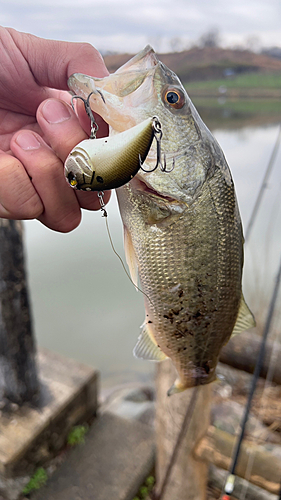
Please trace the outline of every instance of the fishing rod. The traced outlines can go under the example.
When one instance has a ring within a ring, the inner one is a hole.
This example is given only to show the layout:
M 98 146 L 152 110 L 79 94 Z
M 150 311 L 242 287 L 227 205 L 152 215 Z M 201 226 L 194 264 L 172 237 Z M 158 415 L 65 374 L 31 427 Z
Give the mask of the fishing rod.
M 252 230 L 252 228 L 256 219 L 257 215 L 267 184 L 270 175 L 276 158 L 280 143 L 281 139 L 281 125 L 280 123 L 279 131 L 270 157 L 260 189 L 257 196 L 247 228 L 245 232 L 245 240 L 248 240 Z
M 263 350 L 266 344 L 266 339 L 268 334 L 267 327 L 267 323 L 266 323 L 261 344 L 260 347 L 250 390 L 245 410 L 242 421 L 240 434 L 236 444 L 231 466 L 224 488 L 224 493 L 221 500 L 229 500 L 229 495 L 233 492 L 235 480 L 235 471 L 240 451 L 241 446 L 245 432 L 245 427 L 247 422 L 252 401 L 263 360 L 264 355 Z M 251 233 L 261 203 L 278 151 L 281 139 L 281 125 L 280 123 L 279 131 L 267 166 L 260 189 L 257 196 L 250 218 L 245 234 L 245 241 L 247 242 Z M 281 270 L 279 267 L 276 284 L 277 286 L 277 294 L 279 285 L 278 280 L 280 281 L 280 275 Z M 270 314 L 272 302 L 272 300 L 271 302 L 267 319 L 271 320 Z M 279 500 L 281 500 L 281 484 L 280 487 L 280 495 Z M 273 307 L 274 308 L 277 295 L 276 296 Z M 272 299 L 274 298 L 274 292 Z M 269 331 L 270 323 L 268 329 Z
M 247 403 L 242 420 L 240 434 L 238 437 L 234 451 L 231 464 L 221 500 L 230 500 L 230 496 L 234 489 L 235 481 L 235 474 L 237 463 L 239 456 L 242 442 L 244 437 L 246 425 L 248 418 L 253 397 L 265 355 L 265 350 L 266 342 L 270 329 L 279 289 L 281 278 L 281 257 L 274 288 L 271 299 L 264 330 L 255 367 Z M 281 500 L 281 488 L 280 490 L 279 500 Z

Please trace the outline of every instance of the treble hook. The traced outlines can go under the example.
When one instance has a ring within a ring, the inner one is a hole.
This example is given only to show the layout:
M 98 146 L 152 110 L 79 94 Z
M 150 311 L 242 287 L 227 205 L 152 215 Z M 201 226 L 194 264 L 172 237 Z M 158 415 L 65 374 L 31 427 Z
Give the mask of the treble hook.
M 161 124 L 157 116 L 153 116 L 153 124 L 152 124 L 154 131 L 154 136 L 156 140 L 157 154 L 156 164 L 154 168 L 150 170 L 145 170 L 143 167 L 143 163 L 141 159 L 141 156 L 139 154 L 139 161 L 140 167 L 144 172 L 149 173 L 154 172 L 160 165 L 160 169 L 162 172 L 171 173 L 174 168 L 175 164 L 175 160 L 173 157 L 172 169 L 168 170 L 167 171 L 166 156 L 164 152 L 164 161 L 162 164 L 161 157 L 161 141 L 163 133 L 162 134 Z
M 74 95 L 71 99 L 71 105 L 74 112 L 75 112 L 73 101 L 75 99 L 80 99 L 83 101 L 86 113 L 90 119 L 91 123 L 91 128 L 90 139 L 94 139 L 96 138 L 96 134 L 99 128 L 94 116 L 94 115 L 90 106 L 89 100 L 91 95 L 97 93 L 99 93 L 104 103 L 105 103 L 105 101 L 104 97 L 100 91 L 96 90 L 97 91 L 93 91 L 88 95 L 87 100 L 80 96 L 76 95 Z

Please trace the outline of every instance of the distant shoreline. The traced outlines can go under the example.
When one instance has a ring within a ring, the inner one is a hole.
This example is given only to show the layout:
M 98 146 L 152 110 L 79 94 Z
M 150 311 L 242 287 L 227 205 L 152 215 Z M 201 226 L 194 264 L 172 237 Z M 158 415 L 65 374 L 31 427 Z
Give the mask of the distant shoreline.
M 240 88 L 228 88 L 224 91 L 220 91 L 219 88 L 213 89 L 205 89 L 201 88 L 195 89 L 193 81 L 189 89 L 189 83 L 185 84 L 186 91 L 191 98 L 216 98 L 239 99 L 281 99 L 281 89 L 268 89 L 248 88 L 244 89 Z

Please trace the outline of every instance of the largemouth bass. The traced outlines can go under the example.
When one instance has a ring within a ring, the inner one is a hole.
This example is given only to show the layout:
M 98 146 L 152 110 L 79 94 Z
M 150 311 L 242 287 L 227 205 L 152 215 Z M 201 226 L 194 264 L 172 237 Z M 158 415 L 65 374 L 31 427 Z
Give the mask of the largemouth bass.
M 174 165 L 171 173 L 163 172 L 159 168 L 152 172 L 156 159 L 156 148 L 152 146 L 144 165 L 146 172 L 140 170 L 130 182 L 116 191 L 124 227 L 126 257 L 133 281 L 137 283 L 137 274 L 145 295 L 145 320 L 134 353 L 137 357 L 160 361 L 170 357 L 179 374 L 169 394 L 216 380 L 215 371 L 221 349 L 233 333 L 238 333 L 254 325 L 254 319 L 243 298 L 241 287 L 243 260 L 243 232 L 232 177 L 221 148 L 201 119 L 177 76 L 158 60 L 152 48 L 148 46 L 113 74 L 101 79 L 79 74 L 72 75 L 69 80 L 69 87 L 74 93 L 87 98 L 90 93 L 97 90 L 102 93 L 103 100 L 95 93 L 90 97 L 91 108 L 103 117 L 110 126 L 110 136 L 121 132 L 156 114 L 162 126 L 162 161 L 167 162 L 167 171 Z

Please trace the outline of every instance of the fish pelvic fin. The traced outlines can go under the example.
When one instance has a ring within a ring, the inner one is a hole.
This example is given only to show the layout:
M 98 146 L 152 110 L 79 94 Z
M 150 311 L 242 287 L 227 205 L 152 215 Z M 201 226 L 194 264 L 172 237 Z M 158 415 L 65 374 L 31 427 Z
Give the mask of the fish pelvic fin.
M 180 378 L 177 378 L 174 383 L 167 392 L 167 396 L 170 396 L 177 393 L 180 393 L 188 389 L 211 383 L 218 380 L 215 371 L 214 371 L 211 377 L 202 377 L 190 379 L 189 381 L 182 382 Z
M 184 384 L 183 384 L 179 378 L 177 378 L 174 383 L 167 392 L 167 396 L 171 396 L 171 395 L 179 393 L 184 391 L 189 387 Z
M 160 348 L 155 341 L 154 337 L 148 324 L 145 322 L 142 326 L 142 331 L 138 339 L 135 347 L 133 353 L 135 357 L 147 360 L 156 361 L 164 361 L 167 357 Z
M 256 323 L 254 317 L 252 313 L 248 307 L 245 301 L 243 294 L 242 294 L 241 298 L 240 307 L 238 313 L 238 314 L 235 325 L 233 330 L 232 335 L 233 336 L 246 330 L 255 326 L 256 326 Z

